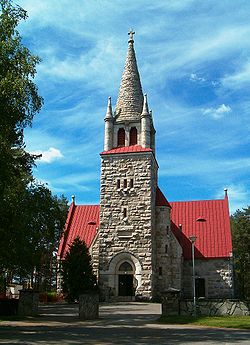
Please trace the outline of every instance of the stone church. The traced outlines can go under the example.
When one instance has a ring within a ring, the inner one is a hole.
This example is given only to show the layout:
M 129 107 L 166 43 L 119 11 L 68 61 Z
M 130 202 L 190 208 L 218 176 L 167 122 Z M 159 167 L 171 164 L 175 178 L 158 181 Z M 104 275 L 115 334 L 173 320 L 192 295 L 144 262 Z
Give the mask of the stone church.
M 58 254 L 59 260 L 63 260 L 69 244 L 78 236 L 85 241 L 91 253 L 94 269 L 97 275 L 102 298 L 106 300 L 157 300 L 167 289 L 178 289 L 183 297 L 192 297 L 193 286 L 192 271 L 192 257 L 194 258 L 196 296 L 200 298 L 233 297 L 232 262 L 232 245 L 227 190 L 224 199 L 196 201 L 168 202 L 158 185 L 158 166 L 155 150 L 155 132 L 152 114 L 149 110 L 146 93 L 143 95 L 135 54 L 133 32 L 129 32 L 128 50 L 115 111 L 113 112 L 110 97 L 104 122 L 104 150 L 101 155 L 100 205 L 77 205 L 73 197 L 63 235 L 61 239 Z M 192 256 L 192 235 L 194 237 L 194 251 Z

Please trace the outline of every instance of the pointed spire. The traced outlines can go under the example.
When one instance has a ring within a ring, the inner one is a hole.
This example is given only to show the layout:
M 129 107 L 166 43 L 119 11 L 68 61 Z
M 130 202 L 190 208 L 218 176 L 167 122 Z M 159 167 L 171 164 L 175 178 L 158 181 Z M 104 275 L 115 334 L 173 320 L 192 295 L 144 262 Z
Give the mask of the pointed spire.
M 105 119 L 113 119 L 112 109 L 111 98 L 110 96 L 108 99 L 107 113 L 106 111 L 106 114 Z
M 129 33 L 128 50 L 123 74 L 120 87 L 118 98 L 115 111 L 116 117 L 120 120 L 124 120 L 139 119 L 142 111 L 143 105 L 143 97 L 141 84 L 136 59 L 134 48 L 134 40 L 133 36 L 135 32 L 131 30 Z
M 147 94 L 144 94 L 143 107 L 142 114 L 140 115 L 150 115 L 148 107 Z

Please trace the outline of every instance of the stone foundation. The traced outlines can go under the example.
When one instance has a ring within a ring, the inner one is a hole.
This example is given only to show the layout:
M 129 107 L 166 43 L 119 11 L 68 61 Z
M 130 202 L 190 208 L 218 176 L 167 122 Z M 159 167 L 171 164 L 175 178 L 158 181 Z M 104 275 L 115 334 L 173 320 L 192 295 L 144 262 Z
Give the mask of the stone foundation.
M 19 315 L 28 316 L 37 315 L 38 313 L 39 293 L 32 290 L 20 290 L 20 294 L 18 306 L 18 313 Z
M 250 316 L 250 301 L 246 301 L 232 300 L 225 299 L 225 300 L 221 299 L 211 300 L 206 299 L 197 301 L 197 306 L 196 311 L 197 315 L 218 316 Z M 193 315 L 193 300 L 180 300 L 180 315 Z
M 162 293 L 162 315 L 164 316 L 168 316 L 179 315 L 180 313 L 180 309 L 179 311 L 180 305 L 180 300 L 179 302 L 180 295 L 180 291 L 176 289 L 170 289 L 164 293 Z
M 99 315 L 99 295 L 97 294 L 83 294 L 79 296 L 79 318 L 82 320 L 87 320 L 98 319 Z

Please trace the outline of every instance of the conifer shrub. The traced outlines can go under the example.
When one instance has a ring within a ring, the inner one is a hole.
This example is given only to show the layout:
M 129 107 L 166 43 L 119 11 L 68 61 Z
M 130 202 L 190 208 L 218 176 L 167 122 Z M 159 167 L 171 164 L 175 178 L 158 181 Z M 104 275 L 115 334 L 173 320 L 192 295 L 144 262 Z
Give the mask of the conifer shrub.
M 94 275 L 91 262 L 91 257 L 89 253 L 88 249 L 84 241 L 83 242 L 78 236 L 72 243 L 69 248 L 62 263 L 62 278 L 63 282 L 62 284 L 63 292 L 67 301 L 71 303 L 79 300 L 79 295 L 87 293 L 97 293 L 98 291 L 96 276 Z

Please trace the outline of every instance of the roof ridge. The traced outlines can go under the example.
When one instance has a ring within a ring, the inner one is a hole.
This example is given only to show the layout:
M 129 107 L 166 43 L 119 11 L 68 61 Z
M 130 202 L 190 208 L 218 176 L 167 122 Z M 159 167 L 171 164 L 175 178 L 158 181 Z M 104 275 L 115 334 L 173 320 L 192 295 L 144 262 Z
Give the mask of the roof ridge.
M 69 230 L 72 222 L 76 207 L 77 207 L 73 201 L 70 206 L 68 214 L 64 227 L 61 239 L 59 244 L 58 253 L 60 257 L 61 255 L 61 253 L 64 252 L 67 240 L 69 234 Z M 66 240 L 65 238 L 66 236 Z
M 76 205 L 76 207 L 81 206 L 100 206 L 100 204 L 80 204 Z
M 177 201 L 169 201 L 169 203 L 174 203 L 172 202 L 179 203 L 183 203 L 192 202 L 196 202 L 211 201 L 224 201 L 227 199 L 223 198 L 221 199 L 209 199 L 197 200 L 193 200 Z

